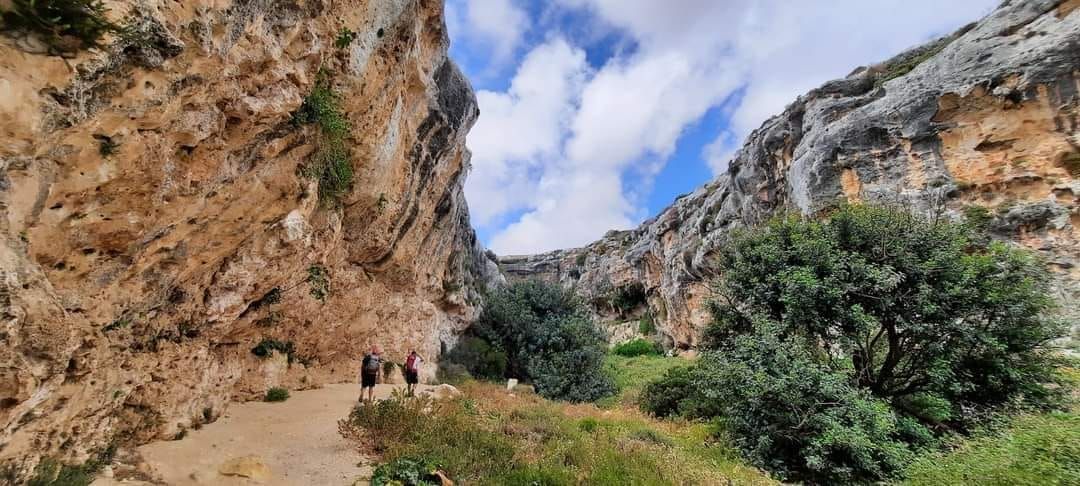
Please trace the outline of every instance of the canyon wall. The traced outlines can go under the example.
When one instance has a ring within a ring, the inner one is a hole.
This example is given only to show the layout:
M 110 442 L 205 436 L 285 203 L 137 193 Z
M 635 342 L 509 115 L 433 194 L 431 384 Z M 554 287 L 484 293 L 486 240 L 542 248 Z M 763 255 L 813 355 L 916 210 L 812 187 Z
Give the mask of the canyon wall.
M 692 193 L 678 198 L 672 205 L 634 230 L 613 231 L 586 247 L 537 255 L 500 257 L 500 265 L 509 279 L 537 277 L 575 287 L 622 336 L 638 316 L 649 313 L 670 347 L 693 349 L 710 317 L 704 304 L 710 297 L 709 280 L 717 275 L 711 259 L 731 229 L 756 223 L 781 211 L 794 210 L 813 215 L 839 201 L 887 202 L 929 211 L 943 210 L 957 219 L 973 205 L 989 210 L 992 234 L 1042 252 L 1057 277 L 1056 295 L 1075 324 L 1080 313 L 1080 94 L 1080 0 L 1006 1 L 989 16 L 945 38 L 911 50 L 881 64 L 863 68 L 803 95 L 752 133 L 730 163 L 727 172 Z M 608 303 L 636 285 L 645 291 L 638 309 L 615 311 Z
M 77 463 L 110 443 L 167 438 L 221 415 L 230 400 L 258 398 L 272 385 L 295 389 L 355 379 L 360 356 L 371 345 L 381 345 L 389 360 L 401 362 L 409 348 L 436 357 L 477 314 L 482 285 L 502 278 L 472 231 L 462 189 L 470 163 L 463 139 L 479 113 L 470 85 L 447 55 L 448 42 L 440 0 L 133 0 L 105 2 L 110 19 L 126 26 L 127 34 L 107 37 L 102 47 L 59 56 L 34 35 L 10 30 L 0 37 L 0 327 L 0 467 L 8 478 L 23 475 L 46 455 Z M 349 127 L 340 144 L 353 173 L 350 187 L 337 199 L 328 198 L 310 171 L 328 142 L 315 125 L 299 123 L 294 115 L 320 83 L 337 94 L 335 102 Z

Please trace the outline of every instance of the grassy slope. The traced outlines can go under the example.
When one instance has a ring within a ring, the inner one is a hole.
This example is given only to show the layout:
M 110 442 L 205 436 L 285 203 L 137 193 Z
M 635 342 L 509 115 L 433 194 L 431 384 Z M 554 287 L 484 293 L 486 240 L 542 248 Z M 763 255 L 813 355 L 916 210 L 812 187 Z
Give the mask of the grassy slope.
M 618 395 L 597 405 L 551 402 L 530 393 L 508 394 L 501 385 L 471 381 L 461 386 L 466 398 L 441 405 L 432 414 L 405 413 L 405 420 L 388 420 L 372 432 L 384 443 L 377 452 L 387 461 L 406 456 L 432 458 L 463 484 L 536 485 L 560 485 L 776 484 L 766 474 L 743 463 L 733 448 L 716 438 L 715 429 L 709 424 L 679 420 L 657 420 L 642 414 L 636 409 L 636 398 L 643 386 L 673 368 L 691 364 L 684 359 L 653 356 L 628 357 L 608 356 L 605 366 L 619 387 Z M 1075 412 L 1020 416 L 998 432 L 964 440 L 951 450 L 925 456 L 911 466 L 907 483 L 917 485 L 961 484 L 996 485 L 1080 485 L 1080 416 Z
M 1080 415 L 1074 411 L 1022 416 L 1015 419 L 1004 430 L 963 441 L 954 450 L 925 456 L 913 464 L 909 471 L 909 484 L 918 485 L 968 484 L 993 485 L 1080 485 Z
M 401 457 L 426 458 L 442 465 L 451 478 L 463 484 L 518 485 L 578 485 L 775 484 L 765 474 L 740 462 L 734 449 L 713 439 L 712 431 L 707 424 L 653 419 L 616 399 L 606 410 L 591 404 L 571 404 L 546 400 L 531 393 L 508 394 L 502 385 L 470 381 L 460 386 L 465 396 L 460 400 L 438 403 L 427 414 L 388 406 L 386 413 L 372 413 L 354 422 L 362 426 L 345 432 L 347 436 L 354 434 L 361 444 L 379 444 L 372 449 L 388 462 Z M 670 367 L 687 364 L 683 359 L 658 357 L 612 358 L 607 365 L 615 371 L 624 397 L 634 395 L 644 383 Z

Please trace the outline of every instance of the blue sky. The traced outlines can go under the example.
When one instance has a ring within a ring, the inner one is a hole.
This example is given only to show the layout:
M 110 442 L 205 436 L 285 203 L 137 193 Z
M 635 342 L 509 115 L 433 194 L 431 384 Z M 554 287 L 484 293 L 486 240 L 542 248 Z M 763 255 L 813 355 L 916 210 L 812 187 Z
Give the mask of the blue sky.
M 473 219 L 482 241 L 499 254 L 532 253 L 587 244 L 611 229 L 630 229 L 722 171 L 747 134 L 800 95 L 827 80 L 844 76 L 856 67 L 882 61 L 904 49 L 949 32 L 988 13 L 998 0 L 652 0 L 447 0 L 446 14 L 452 54 L 476 88 L 481 116 L 468 138 L 474 164 L 465 188 Z

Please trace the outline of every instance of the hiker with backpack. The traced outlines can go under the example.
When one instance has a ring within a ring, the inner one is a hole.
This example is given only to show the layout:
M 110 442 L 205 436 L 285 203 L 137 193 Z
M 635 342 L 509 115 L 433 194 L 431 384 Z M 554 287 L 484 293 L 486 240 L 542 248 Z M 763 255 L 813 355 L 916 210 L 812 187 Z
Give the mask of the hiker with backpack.
M 407 392 L 408 396 L 414 396 L 414 388 L 418 381 L 419 364 L 426 360 L 414 350 L 410 350 L 410 353 L 405 361 L 405 377 L 407 385 Z
M 368 394 L 366 402 L 372 402 L 374 395 L 374 388 L 381 370 L 382 364 L 382 359 L 378 346 L 372 346 L 370 352 L 365 355 L 362 361 L 361 372 L 361 392 L 360 401 L 365 403 L 364 396 L 364 392 L 366 388 Z

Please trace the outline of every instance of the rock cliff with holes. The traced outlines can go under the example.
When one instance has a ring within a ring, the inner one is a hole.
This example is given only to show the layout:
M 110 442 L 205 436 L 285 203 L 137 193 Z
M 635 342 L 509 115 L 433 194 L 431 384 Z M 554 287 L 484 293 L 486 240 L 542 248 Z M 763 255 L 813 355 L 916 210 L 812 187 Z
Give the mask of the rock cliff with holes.
M 879 65 L 865 67 L 803 95 L 752 133 L 730 163 L 727 172 L 631 231 L 612 231 L 587 247 L 538 255 L 501 257 L 500 265 L 509 279 L 538 277 L 576 287 L 622 338 L 643 317 L 652 319 L 669 347 L 692 350 L 696 345 L 708 319 L 709 279 L 716 274 L 710 259 L 731 229 L 761 221 L 780 211 L 794 210 L 811 215 L 839 201 L 881 201 L 904 204 L 928 211 L 942 209 L 957 218 L 976 205 L 989 210 L 993 235 L 1040 251 L 1059 278 L 1057 293 L 1066 313 L 1080 320 L 1080 135 L 1080 0 L 1007 1 L 987 17 L 947 37 L 903 53 Z
M 0 465 L 6 478 L 25 474 L 41 456 L 77 463 L 112 442 L 170 437 L 221 415 L 230 400 L 256 398 L 273 385 L 298 389 L 329 381 L 353 381 L 362 350 L 379 344 L 391 360 L 402 361 L 409 348 L 434 357 L 475 317 L 482 285 L 502 278 L 471 230 L 461 186 L 470 164 L 463 140 L 478 114 L 470 85 L 449 59 L 441 0 L 193 0 L 106 1 L 109 17 L 130 33 L 106 37 L 101 47 L 59 57 L 31 34 L 7 31 L 0 39 L 0 208 Z M 349 128 L 335 146 L 351 177 L 342 193 L 330 199 L 310 168 L 319 164 L 328 143 L 317 124 L 299 123 L 295 114 L 321 82 Z

